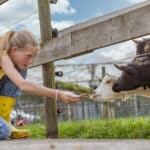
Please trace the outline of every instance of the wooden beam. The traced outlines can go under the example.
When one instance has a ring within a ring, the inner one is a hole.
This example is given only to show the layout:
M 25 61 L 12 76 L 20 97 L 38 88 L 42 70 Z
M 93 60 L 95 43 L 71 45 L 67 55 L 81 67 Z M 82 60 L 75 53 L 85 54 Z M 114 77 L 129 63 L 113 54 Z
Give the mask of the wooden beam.
M 0 5 L 1 5 L 8 1 L 9 0 L 0 0 Z
M 50 13 L 49 0 L 38 0 L 38 9 L 40 22 L 41 40 L 41 48 L 48 40 L 51 41 L 52 39 L 52 33 L 51 28 Z M 55 99 L 50 98 L 46 97 L 45 96 L 44 103 L 45 107 L 44 109 L 45 115 L 46 133 L 46 137 L 51 138 L 57 138 L 58 134 L 57 119 L 56 107 L 56 103 Z M 42 66 L 43 76 L 43 82 L 46 87 L 51 88 L 55 88 L 54 68 L 54 66 L 53 62 L 48 63 L 44 63 Z M 42 50 L 43 52 L 43 49 Z
M 59 37 L 50 41 L 49 41 L 43 45 L 42 50 L 35 59 L 33 65 L 34 66 L 42 64 L 46 62 L 59 60 L 62 59 L 74 57 L 80 55 L 91 52 L 96 49 L 112 45 L 121 42 L 142 36 L 150 34 L 150 20 L 149 22 L 150 16 L 150 1 L 146 1 L 146 2 L 141 3 L 131 7 L 100 17 L 91 20 L 84 23 L 78 24 L 64 30 L 59 33 Z

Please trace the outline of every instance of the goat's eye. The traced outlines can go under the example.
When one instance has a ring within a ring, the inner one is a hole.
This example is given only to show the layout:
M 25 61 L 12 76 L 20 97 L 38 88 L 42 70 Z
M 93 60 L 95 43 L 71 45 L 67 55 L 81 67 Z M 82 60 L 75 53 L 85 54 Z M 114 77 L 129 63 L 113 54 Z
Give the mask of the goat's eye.
M 111 83 L 111 80 L 107 80 L 109 81 L 106 81 L 106 85 L 107 84 Z

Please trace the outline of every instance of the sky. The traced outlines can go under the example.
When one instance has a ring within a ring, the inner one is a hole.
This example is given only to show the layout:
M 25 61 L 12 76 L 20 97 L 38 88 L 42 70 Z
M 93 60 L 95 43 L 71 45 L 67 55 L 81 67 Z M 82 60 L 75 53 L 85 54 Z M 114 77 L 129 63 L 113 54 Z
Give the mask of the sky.
M 57 30 L 61 30 L 72 25 L 80 23 L 96 17 L 98 16 L 102 16 L 109 13 L 128 7 L 137 3 L 139 3 L 144 1 L 146 0 L 82 0 L 82 5 L 79 0 L 58 0 L 58 4 L 51 4 L 51 19 L 52 27 L 55 27 L 59 29 Z M 32 32 L 38 40 L 40 38 L 40 34 L 39 23 L 38 15 L 37 0 L 27 0 L 23 1 L 19 0 L 10 0 L 4 4 L 0 6 L 0 35 L 4 34 L 7 31 L 13 29 L 17 30 L 26 29 Z M 92 55 L 99 56 L 96 54 L 103 55 L 100 58 L 113 56 L 111 55 L 114 54 L 114 49 L 117 47 L 119 52 L 115 53 L 114 57 L 111 59 L 121 59 L 125 57 L 128 57 L 128 55 L 134 55 L 135 52 L 132 50 L 133 51 L 127 50 L 129 51 L 123 50 L 130 47 L 132 48 L 130 49 L 134 49 L 134 43 L 132 42 L 126 42 L 128 43 L 119 44 L 109 48 L 102 48 L 100 52 L 94 52 L 96 53 L 86 55 L 85 58 L 87 57 L 87 61 Z M 80 63 L 79 58 L 71 60 L 68 60 L 72 62 L 73 63 L 77 63 L 73 61 L 76 61 Z M 124 49 L 120 52 L 119 50 Z M 94 63 L 95 62 L 88 62 L 90 63 Z M 84 61 L 84 62 L 89 63 L 85 61 Z M 97 59 L 99 58 L 94 58 Z
M 91 19 L 96 17 L 105 15 L 118 10 L 134 5 L 141 2 L 146 0 L 82 0 L 82 4 L 80 0 L 58 0 L 58 4 L 51 4 L 51 19 L 52 27 L 56 27 L 60 30 L 71 26 Z M 2 35 L 9 30 L 17 30 L 26 29 L 33 33 L 36 39 L 40 39 L 40 32 L 38 15 L 37 0 L 10 0 L 4 4 L 0 6 L 0 35 Z M 100 49 L 88 54 L 78 57 L 72 59 L 62 60 L 55 63 L 57 64 L 84 64 L 99 63 L 111 61 L 117 61 L 126 58 L 135 56 L 135 45 L 132 41 L 128 41 L 123 43 Z M 117 48 L 117 53 L 115 52 Z

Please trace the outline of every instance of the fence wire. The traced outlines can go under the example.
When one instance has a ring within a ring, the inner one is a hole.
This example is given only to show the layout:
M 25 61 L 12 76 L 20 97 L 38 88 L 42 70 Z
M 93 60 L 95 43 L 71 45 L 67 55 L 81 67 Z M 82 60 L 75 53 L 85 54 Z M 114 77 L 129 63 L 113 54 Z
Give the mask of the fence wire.
M 107 118 L 109 119 L 120 118 L 129 117 L 150 116 L 150 99 L 145 97 L 137 96 L 136 101 L 135 101 L 134 97 L 130 97 L 127 101 L 115 100 L 114 102 L 108 103 L 107 102 L 107 106 L 108 110 L 106 112 L 104 105 L 106 105 L 106 103 L 97 102 L 91 101 L 93 100 L 86 99 L 83 101 L 77 103 L 71 104 L 65 104 L 60 101 L 57 101 L 57 107 L 58 113 L 57 111 L 58 120 L 59 122 L 64 121 L 88 120 L 93 119 L 105 119 L 106 115 L 105 113 L 107 112 Z M 22 100 L 18 99 L 18 101 L 14 111 L 15 112 L 12 116 L 12 121 L 15 122 L 19 119 L 25 119 L 27 124 L 38 123 L 44 123 L 44 105 L 40 99 L 37 104 L 37 98 L 39 98 L 35 96 L 31 96 L 31 101 L 28 96 L 27 99 Z

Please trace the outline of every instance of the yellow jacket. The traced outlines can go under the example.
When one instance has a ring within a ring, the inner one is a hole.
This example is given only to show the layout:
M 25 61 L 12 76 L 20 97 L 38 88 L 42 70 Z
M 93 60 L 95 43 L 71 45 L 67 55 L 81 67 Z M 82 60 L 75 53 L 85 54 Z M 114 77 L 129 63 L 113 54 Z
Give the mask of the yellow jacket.
M 0 68 L 0 78 L 1 80 L 4 75 L 5 75 L 4 71 Z M 6 50 L 0 50 L 0 55 L 3 54 L 8 55 L 8 54 Z
M 0 71 L 0 81 L 5 74 L 3 70 L 1 68 Z

